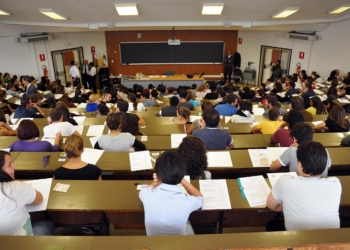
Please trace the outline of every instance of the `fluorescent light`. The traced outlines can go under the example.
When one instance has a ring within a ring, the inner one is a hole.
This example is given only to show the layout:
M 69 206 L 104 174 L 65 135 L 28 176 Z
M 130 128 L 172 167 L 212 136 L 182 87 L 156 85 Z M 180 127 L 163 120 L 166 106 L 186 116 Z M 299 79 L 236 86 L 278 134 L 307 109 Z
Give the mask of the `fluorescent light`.
M 10 15 L 10 13 L 1 9 L 0 10 L 0 15 Z
M 115 4 L 115 7 L 117 11 L 120 16 L 127 16 L 138 15 L 138 12 L 137 8 L 136 3 L 132 3 L 128 4 Z
M 203 3 L 202 14 L 203 15 L 221 15 L 222 11 L 223 11 L 224 3 Z
M 57 20 L 66 20 L 69 18 L 57 12 L 52 9 L 39 9 L 39 10 L 42 14 L 46 15 L 51 18 Z
M 293 14 L 299 10 L 299 7 L 288 7 L 286 8 L 281 11 L 277 13 L 272 16 L 274 18 L 285 18 Z
M 349 9 L 350 8 L 350 4 L 344 4 L 328 12 L 330 14 L 338 14 L 343 12 Z

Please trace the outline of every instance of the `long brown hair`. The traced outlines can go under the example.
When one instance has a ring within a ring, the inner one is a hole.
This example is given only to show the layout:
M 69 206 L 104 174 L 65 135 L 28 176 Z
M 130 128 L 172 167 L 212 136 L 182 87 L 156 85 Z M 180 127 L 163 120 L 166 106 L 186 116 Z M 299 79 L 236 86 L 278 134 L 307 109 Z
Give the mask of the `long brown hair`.
M 349 128 L 349 121 L 345 119 L 346 113 L 345 115 L 345 110 L 344 108 L 339 106 L 334 106 L 336 107 L 333 107 L 328 115 L 328 119 L 332 121 L 336 124 L 340 126 L 340 127 L 345 129 Z
M 136 95 L 133 93 L 129 93 L 127 98 L 133 103 L 134 110 L 136 111 L 137 109 Z

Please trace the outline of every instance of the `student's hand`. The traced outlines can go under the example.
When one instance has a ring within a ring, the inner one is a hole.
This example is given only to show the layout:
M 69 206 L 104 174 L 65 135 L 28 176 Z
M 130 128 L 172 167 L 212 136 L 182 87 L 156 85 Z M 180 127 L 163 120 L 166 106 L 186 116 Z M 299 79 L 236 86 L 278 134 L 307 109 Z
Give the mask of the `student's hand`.
M 47 117 L 48 124 L 51 124 L 52 122 L 52 121 L 51 117 Z
M 170 103 L 167 103 L 163 106 L 170 106 Z
M 56 135 L 56 140 L 60 140 L 61 138 L 61 132 L 58 132 Z
M 0 127 L 6 126 L 5 125 L 5 123 L 4 122 L 0 122 Z

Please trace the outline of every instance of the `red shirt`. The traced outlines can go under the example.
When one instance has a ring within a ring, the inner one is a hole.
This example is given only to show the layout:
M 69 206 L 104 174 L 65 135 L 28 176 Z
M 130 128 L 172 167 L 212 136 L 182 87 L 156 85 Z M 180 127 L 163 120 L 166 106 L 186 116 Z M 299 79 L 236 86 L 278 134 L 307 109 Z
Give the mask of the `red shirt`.
M 280 147 L 289 147 L 294 142 L 292 137 L 290 135 L 290 130 L 286 130 L 286 129 L 279 128 L 272 136 L 272 139 L 275 144 L 279 143 L 280 145 Z

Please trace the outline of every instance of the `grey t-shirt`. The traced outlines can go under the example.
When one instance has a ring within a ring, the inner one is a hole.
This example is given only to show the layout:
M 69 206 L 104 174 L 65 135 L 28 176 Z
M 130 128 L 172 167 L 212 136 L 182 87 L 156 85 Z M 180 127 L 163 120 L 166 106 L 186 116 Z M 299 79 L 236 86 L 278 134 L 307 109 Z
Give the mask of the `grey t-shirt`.
M 123 151 L 128 152 L 133 145 L 135 141 L 135 137 L 129 133 L 122 133 L 117 136 L 106 135 L 102 135 L 98 140 L 98 145 L 99 143 L 100 148 L 106 151 L 112 151 L 116 152 L 119 151 Z
M 284 166 L 288 166 L 289 164 L 289 171 L 292 172 L 296 172 L 298 176 L 299 174 L 300 176 L 298 169 L 298 163 L 296 153 L 298 148 L 293 146 L 291 146 L 284 152 L 282 154 L 279 159 L 279 162 Z M 327 164 L 325 169 L 321 175 L 322 176 L 328 176 L 328 170 L 331 165 L 331 160 L 327 149 L 326 148 L 327 156 Z
M 278 203 L 283 205 L 283 211 L 285 222 L 285 226 L 287 230 L 309 230 L 318 229 L 339 228 L 340 226 L 339 213 L 339 207 L 342 189 L 339 179 L 335 177 L 322 178 L 318 177 L 305 177 L 299 176 L 295 178 L 289 175 L 283 175 L 277 182 L 272 189 L 272 194 L 274 198 Z
M 155 100 L 147 99 L 142 102 L 145 107 L 156 107 L 157 105 L 157 101 Z
M 184 106 L 185 107 L 189 109 L 190 110 L 194 110 L 194 107 L 192 103 L 187 101 L 185 102 L 179 102 L 178 107 Z

